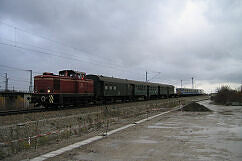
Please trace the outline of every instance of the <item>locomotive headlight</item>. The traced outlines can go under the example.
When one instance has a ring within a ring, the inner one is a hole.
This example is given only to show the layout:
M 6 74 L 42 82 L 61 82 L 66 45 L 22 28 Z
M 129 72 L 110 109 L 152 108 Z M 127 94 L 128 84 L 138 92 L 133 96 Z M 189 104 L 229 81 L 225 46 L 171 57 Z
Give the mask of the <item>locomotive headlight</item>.
M 50 93 L 50 89 L 48 89 L 47 92 Z

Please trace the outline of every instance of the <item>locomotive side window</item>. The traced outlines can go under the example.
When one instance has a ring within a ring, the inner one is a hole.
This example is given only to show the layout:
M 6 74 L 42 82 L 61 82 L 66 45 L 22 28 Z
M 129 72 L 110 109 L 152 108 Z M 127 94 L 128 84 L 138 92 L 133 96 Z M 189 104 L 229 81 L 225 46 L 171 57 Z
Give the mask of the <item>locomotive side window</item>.
M 58 79 L 54 79 L 54 89 L 56 90 L 60 90 L 60 80 Z
M 112 86 L 109 86 L 109 89 L 112 90 Z
M 85 74 L 81 74 L 80 78 L 83 79 L 85 79 Z
M 113 88 L 116 92 L 116 86 L 115 86 Z
M 105 90 L 108 90 L 108 86 L 105 86 Z

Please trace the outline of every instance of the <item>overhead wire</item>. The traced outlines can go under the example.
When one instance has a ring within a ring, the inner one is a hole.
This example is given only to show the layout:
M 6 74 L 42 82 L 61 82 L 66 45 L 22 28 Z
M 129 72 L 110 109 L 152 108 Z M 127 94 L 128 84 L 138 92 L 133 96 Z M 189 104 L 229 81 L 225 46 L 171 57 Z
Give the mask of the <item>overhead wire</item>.
M 33 36 L 41 38 L 47 40 L 63 47 L 64 46 L 70 49 L 75 50 L 79 52 L 85 53 L 89 55 L 84 55 L 90 57 L 95 57 L 96 59 L 96 56 L 92 56 L 92 54 L 86 50 L 77 48 L 72 46 L 69 44 L 59 41 L 48 38 L 45 36 L 39 35 L 35 33 L 33 33 L 17 26 L 15 25 L 10 24 L 0 20 L 0 24 L 1 23 L 10 27 L 14 29 L 14 30 L 18 30 L 24 32 Z M 109 62 L 114 60 L 110 59 L 107 57 L 101 56 L 103 57 L 98 57 L 101 58 L 106 61 L 108 61 L 108 63 L 111 63 Z M 116 65 L 117 67 L 117 64 L 113 64 Z M 69 52 L 68 54 L 70 55 Z
M 8 26 L 18 30 L 32 35 L 33 36 L 39 37 L 55 43 L 64 46 L 62 45 L 67 46 L 65 43 L 55 41 L 45 37 L 38 35 L 32 33 L 21 28 L 17 27 L 13 25 L 11 25 L 2 21 L 0 21 L 0 23 L 4 24 Z M 111 63 L 112 65 L 111 67 L 113 68 L 117 68 L 116 69 L 118 68 L 116 67 L 125 68 L 124 66 L 120 66 L 117 64 L 113 64 L 109 61 L 108 64 L 109 64 L 108 66 L 110 67 Z M 71 47 L 73 46 L 68 45 L 69 48 L 75 50 L 80 51 L 78 52 L 90 53 L 84 50 L 82 50 L 75 48 Z M 14 47 L 15 45 L 4 44 L 4 45 L 8 45 Z M 87 55 L 84 56 L 91 58 L 90 57 L 91 54 Z M 131 69 L 130 68 L 126 69 L 130 72 Z M 100 63 L 94 63 L 96 66 L 97 64 L 100 65 Z M 88 61 L 88 63 L 92 63 L 93 64 L 93 62 Z M 67 53 L 65 53 L 69 55 L 71 54 Z M 136 71 L 135 73 L 137 74 L 138 72 Z M 107 58 L 103 59 L 106 60 L 107 60 Z M 50 49 L 46 49 L 44 50 L 48 50 Z M 58 57 L 62 57 L 62 58 L 64 57 L 60 56 Z M 107 64 L 103 64 L 106 66 Z M 42 54 L 44 54 L 43 52 Z M 144 70 L 143 68 L 142 70 Z
M 26 70 L 21 68 L 9 66 L 0 64 L 0 68 L 3 67 L 1 68 L 6 68 L 11 69 L 17 71 L 22 71 L 27 72 L 30 70 Z M 39 74 L 43 74 L 41 72 L 33 71 L 33 73 Z
M 79 62 L 80 61 L 90 64 L 97 65 L 108 69 L 112 71 L 127 71 L 130 73 L 140 74 L 140 75 L 144 76 L 144 73 L 136 70 L 137 71 L 132 71 L 130 70 L 135 70 L 128 67 L 121 66 L 117 64 L 113 64 L 111 59 L 103 57 L 98 57 L 104 60 L 109 62 L 105 63 L 106 64 L 100 63 L 100 60 L 93 60 L 91 55 L 88 51 L 81 49 L 75 48 L 62 42 L 58 42 L 56 41 L 43 36 L 37 35 L 21 28 L 14 25 L 11 25 L 0 20 L 0 23 L 4 24 L 14 29 L 15 35 L 15 36 L 14 40 L 10 40 L 5 38 L 1 38 L 7 41 L 14 43 L 12 44 L 1 42 L 0 43 L 2 45 L 4 45 L 22 50 L 25 50 L 30 51 L 33 53 L 39 53 L 52 56 L 57 57 L 68 60 L 75 61 Z M 56 44 L 57 45 L 61 45 L 61 47 L 66 47 L 75 51 L 85 53 L 90 55 L 86 55 L 84 56 L 89 58 L 89 60 L 80 59 L 80 56 L 75 55 L 61 51 L 50 49 L 48 49 L 34 45 L 23 42 L 17 41 L 16 36 L 17 33 L 16 30 L 26 33 L 39 38 L 47 40 Z M 2 65 L 0 65 L 0 66 L 20 71 L 26 71 L 26 70 L 19 68 Z M 155 71 L 149 70 L 149 73 L 161 73 Z M 158 75 L 154 75 L 149 81 L 155 78 Z M 33 71 L 33 73 L 35 73 L 42 74 L 42 73 Z M 69 55 L 67 56 L 59 55 L 61 54 Z M 9 79 L 15 81 L 21 81 L 19 80 Z M 143 68 L 142 71 L 146 71 Z M 25 82 L 30 82 L 28 81 L 22 81 Z M 40 50 L 44 50 L 45 51 L 40 51 Z M 140 67 L 135 67 L 138 68 Z
M 162 73 L 160 72 L 158 72 L 158 73 L 148 80 L 149 81 L 153 80 L 155 78 Z
M 1 45 L 5 45 L 16 48 L 30 51 L 37 53 L 39 53 L 43 54 L 57 57 L 65 59 L 74 61 L 78 61 L 78 62 L 80 61 L 90 64 L 101 66 L 105 68 L 111 69 L 113 70 L 115 69 L 121 71 L 125 71 L 123 70 L 117 66 L 116 67 L 112 65 L 108 64 L 104 64 L 100 65 L 101 64 L 96 62 L 90 61 L 86 61 L 82 59 L 70 57 L 59 55 L 58 54 L 49 52 L 41 51 L 29 48 L 24 47 L 17 45 L 16 45 L 5 43 L 0 42 Z M 124 69 L 127 71 L 131 72 L 130 69 Z M 136 72 L 135 72 L 136 74 L 138 73 Z
M 10 78 L 9 81 L 16 82 L 21 83 L 19 82 L 24 83 L 28 83 L 29 85 L 29 81 L 22 80 L 18 80 Z
M 7 79 L 14 81 L 19 81 L 29 83 L 31 81 L 24 80 L 18 77 L 14 76 L 9 76 L 9 78 Z M 14 78 L 14 79 L 13 80 L 13 78 Z
M 5 78 L 5 76 L 0 75 L 0 77 Z M 1 73 L 0 72 L 0 74 L 1 74 Z
M 77 51 L 89 54 L 91 54 L 85 50 L 81 49 L 78 49 L 73 47 L 69 45 L 66 45 L 66 43 L 60 42 L 58 42 L 54 40 L 48 38 L 40 35 L 37 35 L 28 31 L 25 30 L 19 27 L 17 27 L 14 25 L 9 24 L 0 20 L 0 24 L 1 23 L 8 26 L 13 28 L 14 29 L 27 33 L 27 34 L 31 34 L 33 36 L 37 37 L 50 41 L 54 43 L 63 46 L 61 47 L 66 46 L 69 48 L 73 50 L 77 50 Z M 91 56 L 89 55 L 88 55 L 89 57 Z M 12 41 L 14 40 L 9 40 Z M 47 48 L 46 50 L 48 50 Z
M 44 39 L 45 39 L 54 43 L 60 45 L 68 46 L 70 49 L 77 50 L 83 52 L 88 53 L 90 53 L 85 50 L 76 48 L 75 48 L 69 45 L 68 45 L 65 43 L 58 41 L 50 39 L 44 36 L 38 35 L 35 34 L 37 33 L 33 33 L 21 28 L 16 26 L 17 25 L 14 25 L 4 22 L 0 20 L 0 24 L 1 23 L 10 27 L 17 30 L 24 32 L 28 34 L 30 34 L 36 37 L 38 37 Z
M 1 65 L 0 63 L 0 67 L 8 68 L 13 69 L 19 71 L 25 71 L 25 70 L 20 68 L 7 66 L 8 65 Z

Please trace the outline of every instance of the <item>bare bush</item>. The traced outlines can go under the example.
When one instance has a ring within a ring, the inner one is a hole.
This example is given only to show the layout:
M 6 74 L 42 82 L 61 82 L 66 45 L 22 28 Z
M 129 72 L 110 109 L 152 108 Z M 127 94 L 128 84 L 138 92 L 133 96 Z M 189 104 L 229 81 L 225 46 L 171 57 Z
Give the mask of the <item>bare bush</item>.
M 228 86 L 222 86 L 222 87 L 217 89 L 217 95 L 213 98 L 215 103 L 220 104 L 228 104 L 232 102 L 238 102 L 242 103 L 242 93 L 235 90 L 233 90 Z

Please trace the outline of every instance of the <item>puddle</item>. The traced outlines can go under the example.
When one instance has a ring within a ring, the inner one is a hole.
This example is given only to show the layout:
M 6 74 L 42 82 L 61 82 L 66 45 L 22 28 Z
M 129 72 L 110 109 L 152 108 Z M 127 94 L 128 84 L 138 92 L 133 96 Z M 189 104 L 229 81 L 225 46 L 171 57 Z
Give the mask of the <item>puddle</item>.
M 78 155 L 70 159 L 73 160 L 99 160 L 103 161 L 110 160 L 116 161 L 121 160 L 138 160 L 142 161 L 159 160 L 171 160 L 202 161 L 219 161 L 224 160 L 241 161 L 242 155 L 242 107 L 234 107 L 211 105 L 208 101 L 204 101 L 203 104 L 214 112 L 210 113 L 186 112 L 177 112 L 159 120 L 153 120 L 146 126 L 141 126 L 141 128 L 131 128 L 128 135 L 125 133 L 123 134 L 110 136 L 109 139 L 102 139 L 109 143 L 96 142 L 97 146 L 90 147 L 98 149 L 93 151 L 86 151 L 86 153 L 78 153 Z
M 189 113 L 181 112 L 176 115 L 176 117 L 170 119 L 163 123 L 158 123 L 148 127 L 148 128 L 167 129 L 180 128 L 176 134 L 177 135 L 165 136 L 166 138 L 180 141 L 181 143 L 189 145 L 192 152 L 184 154 L 183 150 L 177 153 L 171 155 L 178 156 L 184 156 L 192 160 L 205 160 L 209 161 L 220 160 L 230 160 L 241 161 L 242 155 L 242 106 L 227 106 L 215 105 L 209 104 L 209 101 L 205 101 L 200 104 L 202 104 L 215 112 L 207 115 L 194 113 Z
M 150 137 L 148 136 L 141 136 L 138 138 L 143 139 L 148 139 Z
M 118 148 L 121 146 L 119 145 L 121 145 L 125 143 L 126 142 L 124 142 L 121 140 L 115 139 L 117 140 L 113 140 L 113 141 L 106 144 L 105 145 L 106 147 L 115 148 L 113 149 Z
M 161 125 L 166 126 L 170 126 L 177 125 L 177 123 L 175 122 L 168 122 L 164 123 L 162 122 L 158 122 L 154 124 L 158 126 Z
M 218 113 L 221 113 L 219 114 L 228 115 L 233 115 L 232 111 L 223 111 Z
M 148 128 L 159 129 L 169 129 L 178 128 L 180 127 L 176 127 L 162 126 L 157 126 L 153 125 L 155 126 L 148 126 Z
M 149 159 L 151 157 L 147 156 L 132 156 L 132 158 L 137 159 L 143 159 L 141 160 L 145 159 Z
M 159 142 L 152 140 L 141 139 L 137 139 L 139 140 L 134 140 L 131 142 L 135 143 L 148 144 L 155 144 Z
M 92 161 L 96 158 L 99 158 L 101 156 L 99 154 L 93 153 L 86 153 L 88 154 L 84 153 L 82 153 L 80 154 L 73 157 L 73 158 L 77 160 L 79 160 Z

